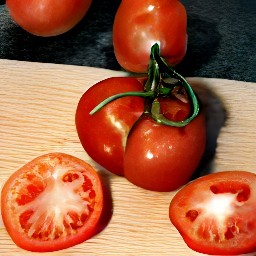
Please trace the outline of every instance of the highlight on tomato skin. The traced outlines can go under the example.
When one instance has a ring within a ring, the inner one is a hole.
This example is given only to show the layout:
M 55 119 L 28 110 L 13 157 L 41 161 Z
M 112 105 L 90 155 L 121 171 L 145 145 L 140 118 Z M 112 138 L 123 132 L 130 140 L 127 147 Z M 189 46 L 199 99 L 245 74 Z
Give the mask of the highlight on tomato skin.
M 98 224 L 103 212 L 103 190 L 100 177 L 96 170 L 86 162 L 73 156 L 62 153 L 50 153 L 36 158 L 22 167 L 17 171 L 11 175 L 2 188 L 1 199 L 1 207 L 3 222 L 7 231 L 14 242 L 20 247 L 28 251 L 41 252 L 47 252 L 59 250 L 67 248 L 83 242 L 99 232 Z
M 172 223 L 179 232 L 186 243 L 192 250 L 209 255 L 238 255 L 256 252 L 256 217 L 255 213 L 256 209 L 256 174 L 251 172 L 235 170 L 233 171 L 224 171 L 206 175 L 195 180 L 188 184 L 178 191 L 171 201 L 169 209 L 169 216 Z

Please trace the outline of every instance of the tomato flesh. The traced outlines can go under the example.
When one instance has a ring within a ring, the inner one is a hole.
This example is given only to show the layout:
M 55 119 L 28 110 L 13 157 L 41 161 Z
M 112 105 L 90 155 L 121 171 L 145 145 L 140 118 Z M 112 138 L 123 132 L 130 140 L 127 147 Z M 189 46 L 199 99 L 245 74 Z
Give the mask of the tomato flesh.
M 169 212 L 171 221 L 178 230 L 189 247 L 194 250 L 206 254 L 233 255 L 249 253 L 256 251 L 256 215 L 254 214 L 256 209 L 256 174 L 243 171 L 226 171 L 207 175 L 192 182 L 179 191 L 174 197 L 171 202 Z
M 5 184 L 2 191 L 1 204 L 3 221 L 9 234 L 15 243 L 24 249 L 32 251 L 53 251 L 63 249 L 82 242 L 91 237 L 95 232 L 97 223 L 101 215 L 103 204 L 103 194 L 100 180 L 96 171 L 89 165 L 83 161 L 72 156 L 60 153 L 53 153 L 41 156 L 33 160 L 12 175 Z

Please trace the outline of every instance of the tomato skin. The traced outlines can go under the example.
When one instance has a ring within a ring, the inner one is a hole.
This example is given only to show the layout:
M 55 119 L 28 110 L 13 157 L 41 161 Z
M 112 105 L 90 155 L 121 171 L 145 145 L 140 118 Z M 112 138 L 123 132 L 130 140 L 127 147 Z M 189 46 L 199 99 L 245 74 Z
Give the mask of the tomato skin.
M 122 0 L 115 17 L 113 28 L 113 43 L 116 59 L 123 68 L 129 71 L 140 73 L 146 73 L 149 63 L 149 59 L 151 48 L 157 42 L 160 46 L 160 54 L 171 67 L 181 62 L 185 55 L 187 47 L 187 34 L 186 30 L 187 24 L 187 15 L 184 6 L 177 0 L 148 0 L 144 1 L 130 0 Z
M 34 35 L 47 37 L 59 35 L 66 32 L 75 26 L 84 16 L 88 10 L 91 4 L 92 0 L 27 0 L 18 1 L 14 0 L 6 0 L 6 3 L 9 10 L 11 16 L 15 22 L 25 30 L 30 33 Z
M 206 138 L 205 125 L 205 121 L 203 113 L 202 113 L 188 125 L 181 128 L 163 125 L 155 123 L 150 117 L 144 116 L 132 131 L 129 136 L 126 148 L 124 163 L 124 173 L 126 178 L 137 186 L 147 189 L 157 191 L 172 191 L 187 183 L 198 166 L 204 151 Z M 141 141 L 141 143 L 137 143 L 137 141 Z
M 256 251 L 256 217 L 255 213 L 256 207 L 256 174 L 244 171 L 225 171 L 204 176 L 193 181 L 180 190 L 171 201 L 169 211 L 170 220 L 180 233 L 184 240 L 190 248 L 198 252 L 213 255 L 234 255 L 250 253 Z
M 118 99 L 108 104 L 99 111 L 92 115 L 89 114 L 90 111 L 105 99 L 113 95 L 124 92 L 137 91 L 143 91 L 143 86 L 136 78 L 120 77 L 112 77 L 99 82 L 84 93 L 78 104 L 76 112 L 76 127 L 81 143 L 88 154 L 98 163 L 111 172 L 123 176 L 123 160 L 126 141 L 127 136 L 131 128 L 141 115 L 144 109 L 144 99 L 137 97 L 126 97 Z
M 10 236 L 15 243 L 22 248 L 30 251 L 39 252 L 43 252 L 61 250 L 85 241 L 94 235 L 97 231 L 97 224 L 100 218 L 103 208 L 103 192 L 100 178 L 96 171 L 87 163 L 75 157 L 61 153 L 51 153 L 37 157 L 28 163 L 11 175 L 3 187 L 1 195 L 1 206 L 3 222 Z M 55 237 L 50 239 L 50 234 Z M 32 225 L 34 225 L 34 231 L 32 231 Z M 76 233 L 71 233 L 73 229 Z

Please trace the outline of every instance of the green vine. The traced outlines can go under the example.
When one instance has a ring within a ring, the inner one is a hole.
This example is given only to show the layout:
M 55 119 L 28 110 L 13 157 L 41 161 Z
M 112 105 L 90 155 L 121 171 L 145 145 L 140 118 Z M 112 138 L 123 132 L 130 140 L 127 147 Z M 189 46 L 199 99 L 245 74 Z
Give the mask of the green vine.
M 144 112 L 151 115 L 151 116 L 157 123 L 166 125 L 170 126 L 181 127 L 185 126 L 191 122 L 199 113 L 199 103 L 197 98 L 192 88 L 183 76 L 182 76 L 169 66 L 165 61 L 160 55 L 160 49 L 157 43 L 152 46 L 151 50 L 150 61 L 148 71 L 148 78 L 146 84 L 145 82 L 144 91 L 138 92 L 127 92 L 114 95 L 106 99 L 96 106 L 90 113 L 91 115 L 98 111 L 106 105 L 114 100 L 122 97 L 133 96 L 137 96 L 146 98 L 145 108 Z M 192 113 L 189 117 L 184 120 L 177 122 L 172 121 L 164 117 L 161 113 L 160 103 L 158 102 L 157 97 L 162 96 L 166 96 L 170 94 L 172 90 L 176 85 L 176 83 L 170 86 L 166 87 L 164 83 L 162 83 L 162 78 L 172 78 L 178 81 L 185 90 L 192 104 L 193 109 Z

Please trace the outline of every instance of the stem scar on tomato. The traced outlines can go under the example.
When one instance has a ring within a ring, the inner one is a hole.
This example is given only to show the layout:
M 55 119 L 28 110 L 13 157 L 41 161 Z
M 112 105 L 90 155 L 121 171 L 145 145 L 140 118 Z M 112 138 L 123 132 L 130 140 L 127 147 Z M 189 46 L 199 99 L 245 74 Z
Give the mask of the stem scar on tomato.
M 156 42 L 151 49 L 150 62 L 148 70 L 148 78 L 146 82 L 144 87 L 144 91 L 138 92 L 126 92 L 114 95 L 106 99 L 96 106 L 90 113 L 92 115 L 98 111 L 107 104 L 119 98 L 130 96 L 137 96 L 146 98 L 145 108 L 144 112 L 150 115 L 157 123 L 162 124 L 169 126 L 179 127 L 183 127 L 190 123 L 199 113 L 199 102 L 192 88 L 183 76 L 182 76 L 169 66 L 165 61 L 160 55 L 160 50 L 159 46 Z M 161 109 L 161 104 L 158 99 L 158 97 L 166 97 L 171 95 L 178 88 L 183 88 L 190 100 L 192 105 L 192 112 L 189 117 L 183 120 L 179 121 L 173 121 L 167 118 L 162 114 Z M 168 79 L 173 79 L 176 83 L 167 83 Z

